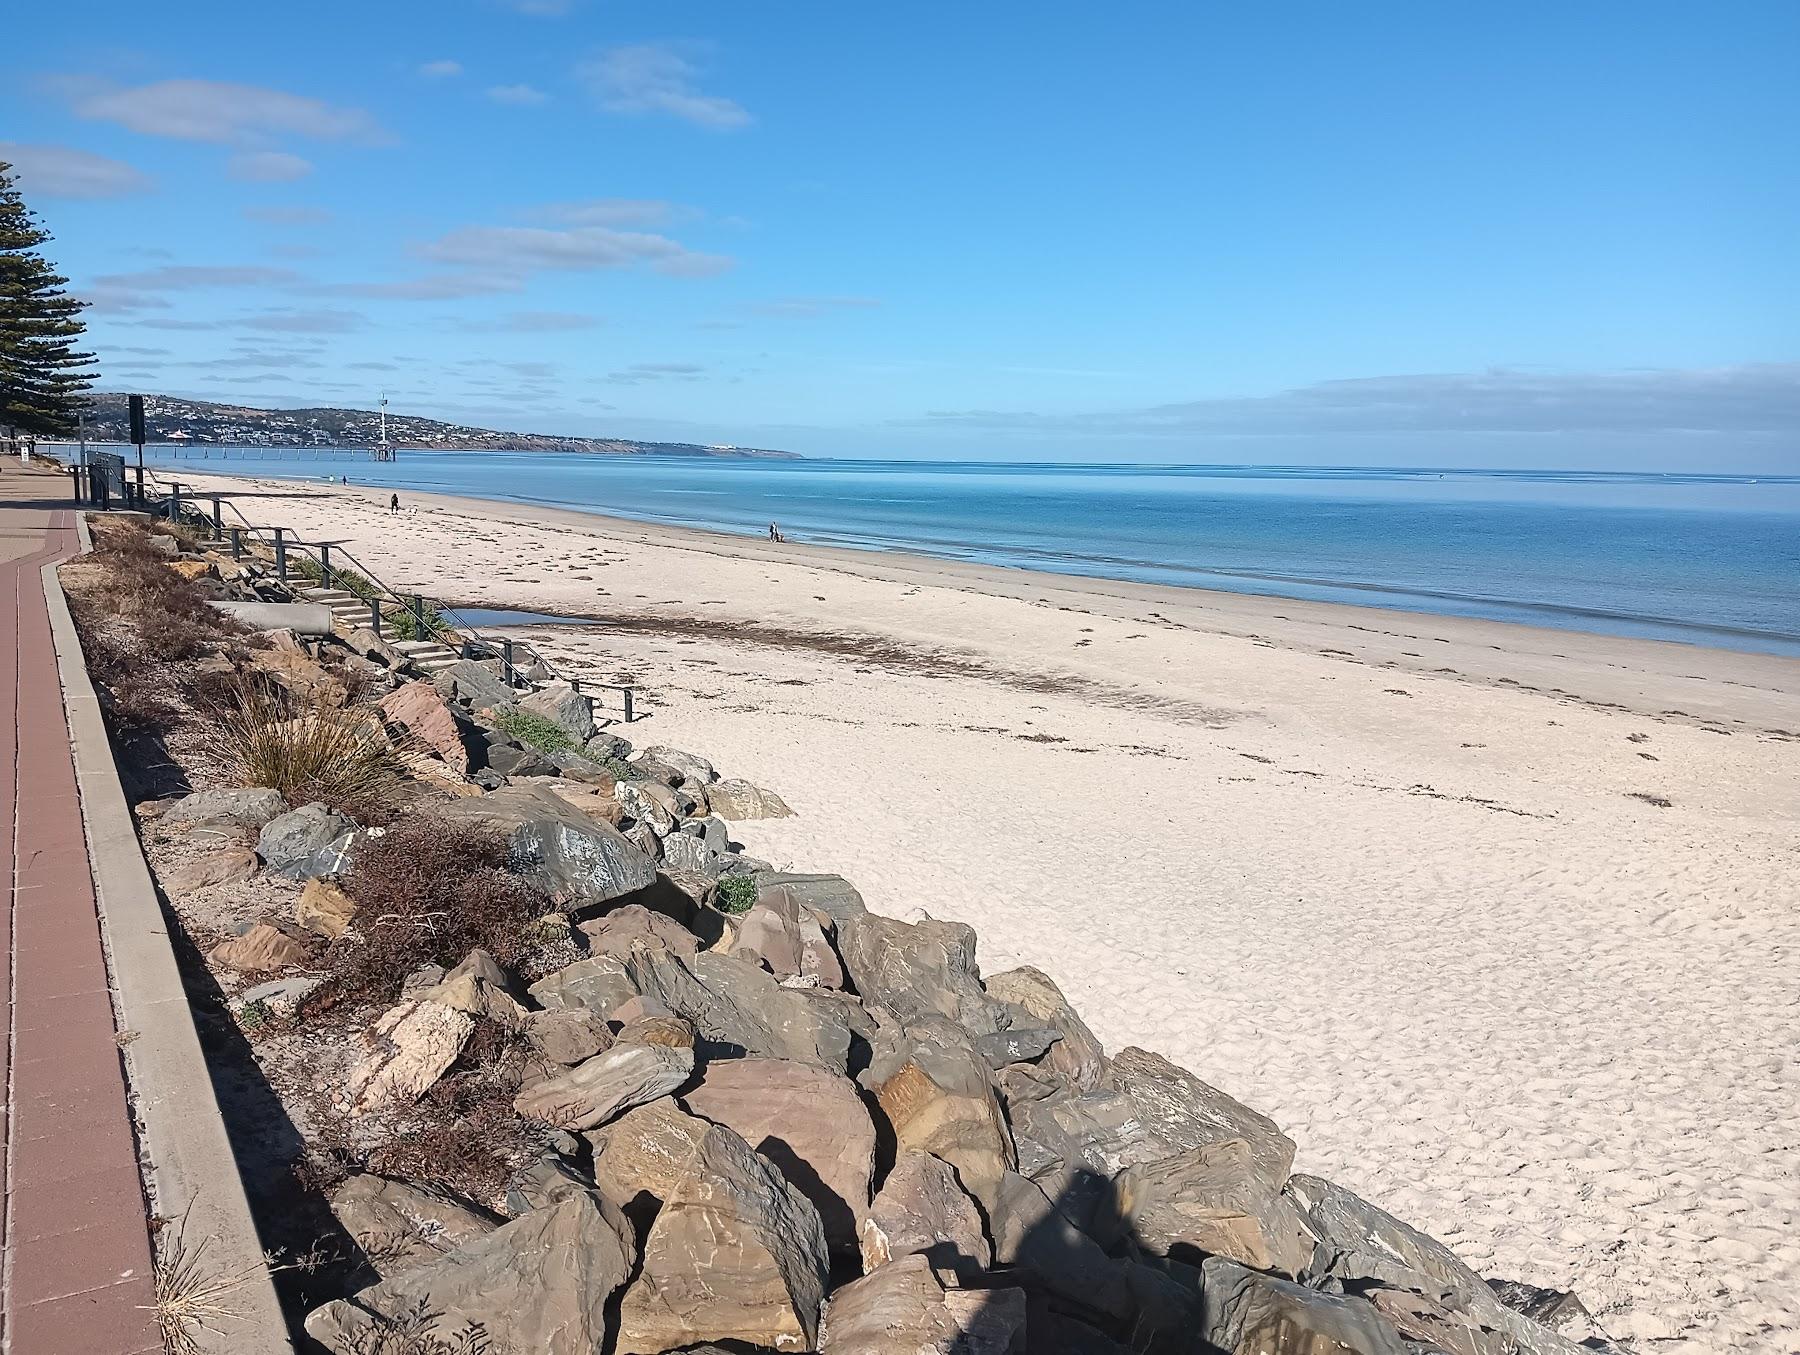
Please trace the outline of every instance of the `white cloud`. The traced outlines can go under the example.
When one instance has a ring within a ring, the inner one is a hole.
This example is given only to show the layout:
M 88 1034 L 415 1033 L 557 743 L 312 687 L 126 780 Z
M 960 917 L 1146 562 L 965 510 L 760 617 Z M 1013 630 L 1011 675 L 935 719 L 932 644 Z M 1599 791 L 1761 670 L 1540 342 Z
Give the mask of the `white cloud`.
M 445 79 L 457 77 L 463 73 L 463 66 L 458 61 L 445 59 L 427 62 L 420 65 L 417 72 L 420 76 L 430 79 Z
M 492 86 L 485 90 L 485 96 L 491 101 L 502 105 L 526 107 L 531 106 L 541 106 L 549 101 L 549 95 L 527 84 L 517 84 Z
M 245 318 L 238 322 L 242 327 L 262 331 L 288 333 L 345 333 L 361 328 L 366 324 L 366 318 L 357 313 L 339 310 L 304 310 L 283 308 L 267 310 Z
M 690 363 L 639 363 L 622 370 L 611 373 L 604 379 L 610 382 L 620 384 L 639 384 L 651 381 L 673 380 L 686 381 L 698 380 L 707 370 L 704 366 Z
M 313 164 L 298 155 L 275 151 L 258 151 L 232 155 L 227 166 L 227 173 L 233 179 L 252 182 L 292 182 L 303 178 L 313 172 Z
M 177 78 L 125 89 L 92 79 L 64 79 L 50 82 L 50 89 L 61 94 L 78 117 L 112 123 L 141 134 L 217 144 L 256 145 L 276 133 L 330 140 L 381 144 L 390 138 L 365 111 L 266 87 L 239 83 Z
M 322 294 L 375 299 L 411 300 L 445 300 L 516 292 L 522 289 L 522 282 L 515 276 L 492 276 L 469 273 L 445 273 L 420 278 L 385 282 L 329 284 L 316 289 Z
M 647 226 L 665 223 L 676 215 L 678 210 L 673 204 L 662 200 L 605 198 L 548 205 L 533 210 L 527 214 L 530 218 L 576 226 Z
M 578 67 L 577 72 L 607 111 L 638 115 L 667 114 L 713 130 L 731 130 L 747 126 L 753 119 L 741 105 L 728 98 L 703 93 L 694 87 L 695 67 L 673 49 L 659 44 L 637 44 L 611 47 Z
M 559 230 L 531 227 L 468 227 L 453 231 L 418 249 L 424 258 L 494 274 L 516 274 L 540 270 L 588 271 L 644 264 L 669 275 L 700 276 L 718 273 L 732 266 L 731 259 L 693 251 L 663 235 L 593 226 Z
M 148 176 L 122 161 L 67 146 L 0 141 L 0 161 L 12 164 L 21 190 L 32 198 L 101 199 L 121 197 L 153 191 L 155 184 Z

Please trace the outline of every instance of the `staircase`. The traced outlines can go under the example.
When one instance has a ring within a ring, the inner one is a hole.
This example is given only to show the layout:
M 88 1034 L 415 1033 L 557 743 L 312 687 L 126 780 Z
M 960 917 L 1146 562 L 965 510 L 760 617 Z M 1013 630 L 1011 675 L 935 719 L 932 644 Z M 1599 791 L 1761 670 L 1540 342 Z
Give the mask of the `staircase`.
M 368 628 L 371 620 L 371 609 L 368 600 L 346 590 L 315 587 L 301 590 L 301 595 L 310 601 L 327 606 L 333 614 L 336 627 L 343 631 Z M 406 656 L 415 666 L 428 675 L 437 673 L 457 662 L 460 656 L 456 651 L 437 641 L 399 639 L 392 625 L 384 621 L 379 634 L 394 650 Z

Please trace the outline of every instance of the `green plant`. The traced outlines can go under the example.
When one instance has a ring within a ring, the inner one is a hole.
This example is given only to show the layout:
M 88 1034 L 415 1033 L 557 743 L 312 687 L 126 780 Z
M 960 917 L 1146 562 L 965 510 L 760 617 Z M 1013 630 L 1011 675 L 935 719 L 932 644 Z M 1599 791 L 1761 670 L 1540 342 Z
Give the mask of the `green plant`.
M 495 726 L 508 735 L 544 753 L 579 751 L 579 745 L 563 728 L 548 718 L 515 708 L 501 712 L 495 718 Z
M 722 911 L 729 914 L 743 914 L 757 903 L 758 893 L 757 883 L 752 876 L 741 874 L 726 875 L 718 881 L 715 893 L 715 904 Z
M 331 587 L 349 592 L 365 601 L 385 600 L 386 596 L 379 586 L 356 570 L 333 565 L 329 582 Z M 291 556 L 289 560 L 289 571 L 317 584 L 325 584 L 324 571 L 319 561 L 310 556 Z
M 427 641 L 440 637 L 449 627 L 435 607 L 428 603 L 422 605 L 422 615 L 414 612 L 410 606 L 393 608 L 383 612 L 384 623 L 396 639 L 407 641 Z
M 215 707 L 208 737 L 210 747 L 230 768 L 238 784 L 273 788 L 295 805 L 316 801 L 364 820 L 386 815 L 389 798 L 403 777 L 403 767 L 374 709 L 364 706 L 334 706 L 323 700 L 306 704 L 246 676 L 229 685 L 225 699 Z

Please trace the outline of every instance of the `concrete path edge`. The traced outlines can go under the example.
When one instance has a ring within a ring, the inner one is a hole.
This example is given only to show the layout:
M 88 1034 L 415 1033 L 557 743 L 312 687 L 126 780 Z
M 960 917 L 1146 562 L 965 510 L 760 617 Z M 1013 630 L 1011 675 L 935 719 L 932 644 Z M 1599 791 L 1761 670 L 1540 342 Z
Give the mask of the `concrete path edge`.
M 111 969 L 118 1029 L 131 1037 L 124 1047 L 129 1097 L 143 1148 L 146 1185 L 153 1209 L 168 1230 L 179 1226 L 188 1254 L 204 1244 L 203 1274 L 238 1279 L 227 1300 L 236 1312 L 217 1321 L 218 1330 L 193 1332 L 202 1351 L 291 1355 L 294 1349 L 267 1265 L 183 986 L 154 884 L 118 774 L 104 721 L 54 564 L 42 570 L 108 963 Z M 76 513 L 83 554 L 92 546 L 84 514 Z

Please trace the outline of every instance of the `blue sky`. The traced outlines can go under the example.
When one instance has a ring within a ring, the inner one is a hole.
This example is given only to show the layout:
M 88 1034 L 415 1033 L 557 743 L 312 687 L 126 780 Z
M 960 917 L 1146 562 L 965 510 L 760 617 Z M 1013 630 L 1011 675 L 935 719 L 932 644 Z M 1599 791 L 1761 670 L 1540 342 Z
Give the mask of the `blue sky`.
M 1656 4 L 913 4 L 479 0 L 281 7 L 87 2 L 25 7 L 8 21 L 10 79 L 0 94 L 0 151 L 58 238 L 51 252 L 86 297 L 107 388 L 156 390 L 245 403 L 370 405 L 384 387 L 396 409 L 498 427 L 763 445 L 821 454 L 1119 460 L 1575 465 L 1800 471 L 1800 195 L 1792 140 L 1800 119 L 1800 6 Z

